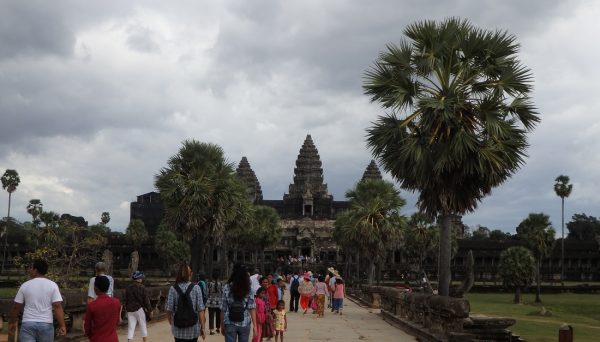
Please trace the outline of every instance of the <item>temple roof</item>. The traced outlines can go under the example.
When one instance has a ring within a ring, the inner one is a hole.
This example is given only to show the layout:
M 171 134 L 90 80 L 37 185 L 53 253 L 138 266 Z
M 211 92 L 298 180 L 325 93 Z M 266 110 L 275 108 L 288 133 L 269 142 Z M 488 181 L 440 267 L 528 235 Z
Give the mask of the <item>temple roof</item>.
M 371 160 L 370 164 L 367 167 L 363 174 L 361 181 L 363 181 L 367 179 L 376 179 L 380 180 L 382 179 L 382 175 L 375 161 Z
M 252 169 L 246 157 L 243 156 L 236 170 L 238 176 L 246 187 L 247 189 L 248 198 L 251 202 L 255 203 L 259 201 L 262 201 L 263 197 L 261 186 L 255 173 Z
M 323 198 L 328 197 L 327 185 L 323 183 L 323 171 L 320 157 L 310 134 L 308 134 L 299 152 L 294 171 L 294 183 L 289 185 L 289 198 L 304 198 L 308 197 L 317 198 Z

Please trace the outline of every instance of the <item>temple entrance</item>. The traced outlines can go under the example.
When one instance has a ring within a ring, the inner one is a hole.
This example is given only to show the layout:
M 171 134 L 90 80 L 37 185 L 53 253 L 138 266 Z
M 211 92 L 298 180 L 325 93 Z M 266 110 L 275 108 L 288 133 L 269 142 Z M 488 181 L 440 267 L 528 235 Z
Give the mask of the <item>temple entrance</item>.
M 301 255 L 304 256 L 311 256 L 311 248 L 309 247 L 302 247 L 301 250 Z

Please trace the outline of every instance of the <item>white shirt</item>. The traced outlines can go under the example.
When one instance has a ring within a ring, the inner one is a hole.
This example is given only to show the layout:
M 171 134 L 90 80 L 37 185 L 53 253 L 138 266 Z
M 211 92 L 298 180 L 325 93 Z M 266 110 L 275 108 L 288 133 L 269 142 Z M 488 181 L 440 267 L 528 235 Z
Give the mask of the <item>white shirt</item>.
M 251 289 L 253 296 L 260 287 L 261 286 L 259 280 L 259 274 L 255 274 L 251 276 L 250 275 Z
M 58 302 L 62 302 L 62 298 L 58 288 L 57 284 L 50 280 L 45 278 L 37 277 L 39 278 L 34 278 L 22 284 L 17 293 L 14 300 L 17 303 L 24 304 L 23 322 L 30 322 L 53 323 L 53 319 L 52 304 Z
M 96 295 L 94 289 L 94 287 L 95 277 L 92 277 L 89 282 L 88 291 L 88 297 L 90 297 L 94 299 L 96 299 Z M 108 278 L 110 283 L 108 291 L 106 293 L 109 297 L 113 297 L 113 288 L 114 282 L 113 278 L 109 275 L 101 275 Z
M 334 291 L 335 290 L 336 278 L 337 277 L 333 276 L 329 279 L 329 284 L 328 284 L 331 291 Z

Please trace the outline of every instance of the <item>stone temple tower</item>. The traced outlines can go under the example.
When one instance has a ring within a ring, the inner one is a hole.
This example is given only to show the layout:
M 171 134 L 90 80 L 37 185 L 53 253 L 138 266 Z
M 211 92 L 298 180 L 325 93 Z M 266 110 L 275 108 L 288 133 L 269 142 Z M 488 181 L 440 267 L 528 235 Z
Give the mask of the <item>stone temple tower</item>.
M 252 203 L 258 203 L 263 200 L 263 196 L 261 186 L 255 173 L 252 169 L 245 155 L 241 160 L 236 170 L 236 173 L 239 178 L 246 187 L 248 198 Z
M 383 179 L 380 171 L 375 161 L 371 160 L 370 164 L 367 167 L 363 174 L 361 181 L 363 181 L 369 179 L 376 179 L 380 180 Z

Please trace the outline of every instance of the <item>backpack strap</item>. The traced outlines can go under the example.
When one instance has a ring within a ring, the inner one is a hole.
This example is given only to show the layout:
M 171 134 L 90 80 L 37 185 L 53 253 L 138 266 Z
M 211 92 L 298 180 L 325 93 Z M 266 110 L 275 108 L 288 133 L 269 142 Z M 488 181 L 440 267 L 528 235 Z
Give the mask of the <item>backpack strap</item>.
M 188 300 L 188 301 L 192 306 L 193 304 L 191 300 L 190 294 L 195 284 L 191 283 L 190 284 L 184 293 L 178 285 L 179 284 L 175 284 L 173 287 L 181 298 L 182 296 L 184 300 Z M 176 302 L 175 305 L 176 307 Z

